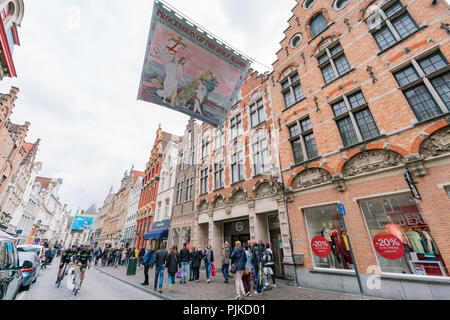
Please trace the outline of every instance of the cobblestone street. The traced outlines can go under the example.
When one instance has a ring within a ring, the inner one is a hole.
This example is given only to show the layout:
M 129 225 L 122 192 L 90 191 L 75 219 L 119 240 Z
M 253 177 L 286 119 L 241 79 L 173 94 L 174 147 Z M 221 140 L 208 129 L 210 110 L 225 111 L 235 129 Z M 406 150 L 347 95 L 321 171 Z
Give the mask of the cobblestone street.
M 167 278 L 167 272 L 164 273 L 163 292 L 160 298 L 167 299 L 194 300 L 232 300 L 236 297 L 235 292 L 234 279 L 230 279 L 228 284 L 225 284 L 220 269 L 216 269 L 216 275 L 209 284 L 206 282 L 205 271 L 204 268 L 200 270 L 200 278 L 198 283 L 187 281 L 186 284 L 180 284 L 177 278 L 172 289 L 169 289 Z M 346 300 L 379 300 L 379 298 L 366 296 L 362 297 L 360 295 L 306 288 L 302 288 L 288 285 L 282 279 L 276 279 L 276 288 L 266 291 L 260 296 L 253 295 L 254 289 L 252 287 L 252 295 L 245 300 Z M 144 279 L 144 266 L 138 267 L 134 276 L 127 276 L 127 271 L 126 266 L 119 265 L 117 268 L 110 266 L 98 266 L 94 268 L 111 276 L 140 286 Z M 154 277 L 154 268 L 149 270 L 149 286 L 141 286 L 159 296 L 159 293 L 153 291 Z

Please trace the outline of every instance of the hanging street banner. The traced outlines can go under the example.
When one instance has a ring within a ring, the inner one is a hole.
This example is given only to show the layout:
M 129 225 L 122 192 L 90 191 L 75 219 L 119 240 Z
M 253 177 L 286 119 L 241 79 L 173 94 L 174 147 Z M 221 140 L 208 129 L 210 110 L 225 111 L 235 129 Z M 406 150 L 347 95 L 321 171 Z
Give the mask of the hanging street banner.
M 237 100 L 240 89 L 249 69 L 251 61 L 207 33 L 160 2 L 155 1 L 145 57 L 138 95 L 138 99 L 160 105 L 186 114 L 202 121 L 215 127 L 221 128 L 231 107 Z
M 96 216 L 95 215 L 83 214 L 76 214 L 73 221 L 72 225 L 71 230 L 87 230 L 87 231 L 91 230 L 94 220 Z

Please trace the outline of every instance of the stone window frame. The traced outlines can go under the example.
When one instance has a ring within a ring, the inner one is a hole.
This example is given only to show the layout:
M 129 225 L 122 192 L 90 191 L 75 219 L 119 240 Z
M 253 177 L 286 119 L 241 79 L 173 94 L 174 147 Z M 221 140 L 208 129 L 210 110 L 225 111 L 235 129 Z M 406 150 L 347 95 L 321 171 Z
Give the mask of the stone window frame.
M 187 202 L 192 201 L 193 197 L 193 182 L 194 178 L 193 177 L 189 177 L 191 178 L 186 179 L 186 189 L 185 202 Z
M 202 195 L 208 193 L 208 183 L 209 173 L 209 169 L 207 166 L 203 166 L 200 170 L 200 176 L 199 174 L 200 184 L 200 193 L 198 194 Z
M 337 7 L 337 3 L 341 0 L 336 0 L 333 2 L 333 6 L 332 4 L 333 8 L 337 11 L 340 11 L 346 8 L 351 1 L 352 0 L 348 0 L 348 1 L 345 5 L 340 8 Z
M 178 205 L 182 203 L 182 199 L 183 185 L 183 181 L 179 181 L 181 182 L 178 182 L 177 187 L 177 193 L 176 204 Z
M 287 140 L 290 142 L 291 146 L 292 153 L 295 165 L 318 158 L 321 155 L 318 151 L 317 144 L 315 140 L 312 124 L 310 121 L 311 127 L 306 130 L 303 130 L 302 123 L 303 122 L 310 119 L 309 114 L 305 116 L 295 120 L 294 122 L 289 124 L 286 126 L 288 129 L 290 138 Z M 306 149 L 306 144 L 305 137 L 310 135 L 312 133 L 317 152 L 315 156 L 308 157 L 308 153 Z M 294 154 L 294 150 L 291 142 L 298 141 L 296 140 L 300 140 L 302 151 L 303 158 L 302 161 L 296 161 Z M 295 125 L 298 129 L 298 134 L 294 135 L 291 134 L 291 128 L 295 127 Z
M 219 153 L 214 163 L 214 191 L 218 190 L 224 187 L 225 173 L 225 163 L 222 153 Z M 220 181 L 220 185 L 217 185 L 217 174 L 219 174 Z
M 230 171 L 232 184 L 234 184 L 245 180 L 245 158 L 244 149 L 239 143 L 235 143 L 232 148 L 232 150 L 230 156 Z M 238 180 L 234 180 L 233 168 L 236 164 L 237 166 Z M 242 154 L 239 157 L 238 154 Z M 242 167 L 242 171 L 241 173 L 241 169 Z
M 250 104 L 248 108 L 249 110 L 249 114 L 250 124 L 251 128 L 254 128 L 260 124 L 267 120 L 266 114 L 265 103 L 264 99 L 262 98 Z M 256 123 L 253 123 L 252 116 L 252 115 L 256 113 L 257 119 Z M 260 116 L 260 112 L 262 108 L 262 110 L 263 120 Z M 251 109 L 254 108 L 254 110 Z
M 201 156 L 201 159 L 204 159 L 210 155 L 210 149 L 209 151 L 210 146 L 209 135 L 207 132 L 205 132 L 202 138 Z
M 251 148 L 251 153 L 253 161 L 252 170 L 254 176 L 270 173 L 271 165 L 270 139 L 270 134 L 263 129 L 259 129 L 256 133 L 250 142 Z M 262 155 L 267 151 L 268 153 L 268 167 L 264 172 L 263 167 L 264 160 Z M 255 158 L 258 154 L 260 158 L 260 162 L 259 171 L 257 171 L 256 163 Z M 262 140 L 266 140 L 267 143 L 265 148 L 262 148 Z M 255 152 L 255 145 L 257 145 L 257 152 Z
M 345 51 L 340 42 L 338 38 L 336 41 L 333 41 L 315 55 L 318 63 L 318 68 L 320 69 L 324 83 L 323 87 L 337 80 L 338 79 L 343 77 L 349 73 L 354 69 L 350 64 L 345 54 Z M 343 55 L 345 59 L 349 68 L 348 70 L 340 74 L 336 65 L 336 60 L 342 57 Z M 323 73 L 323 69 L 329 65 L 331 65 L 335 77 L 327 82 L 325 78 Z M 332 53 L 331 51 L 339 45 L 341 49 L 339 51 Z M 326 56 L 326 59 L 321 62 L 320 58 Z
M 372 35 L 381 53 L 388 50 L 412 34 L 420 30 L 421 28 L 416 21 L 411 15 L 407 9 L 409 5 L 405 5 L 399 0 L 390 0 L 381 7 L 380 6 L 379 11 L 374 13 L 365 19 L 366 23 L 369 28 L 369 31 Z M 415 31 L 404 37 L 401 37 L 399 33 L 392 23 L 392 21 L 404 15 L 408 15 L 411 20 L 417 28 Z M 386 27 L 395 40 L 393 44 L 385 48 L 381 48 L 374 34 L 380 31 Z M 388 17 L 385 12 L 389 9 L 398 3 L 403 7 L 398 10 Z M 381 21 L 377 21 L 372 26 L 368 23 L 372 17 L 377 17 L 377 15 L 381 16 Z
M 216 151 L 221 148 L 225 145 L 225 133 L 223 129 L 222 130 L 216 129 L 214 135 L 214 151 Z
M 284 106 L 285 104 L 284 110 L 286 110 L 303 100 L 307 98 L 306 97 L 303 91 L 303 89 L 301 85 L 300 76 L 297 70 L 296 70 L 285 76 L 285 80 L 280 81 L 281 86 L 282 88 L 281 92 L 283 96 Z M 300 86 L 302 94 L 300 98 L 298 99 L 297 100 L 295 94 L 294 87 Z M 286 98 L 285 94 L 288 93 L 289 91 L 291 98 L 292 96 L 292 103 L 288 106 L 286 102 Z M 291 80 L 296 77 L 298 78 L 293 81 Z
M 425 86 L 432 98 L 437 105 L 442 114 L 438 115 L 437 117 L 450 112 L 450 106 L 446 107 L 444 102 L 434 87 L 431 82 L 432 79 L 450 72 L 450 64 L 440 49 L 439 45 L 438 45 L 430 49 L 393 68 L 388 72 L 391 72 L 394 79 L 398 85 L 398 89 L 401 90 L 406 101 L 410 107 L 419 123 L 427 121 L 436 117 L 429 118 L 424 120 L 419 120 L 414 110 L 410 104 L 404 93 L 407 90 L 421 85 Z M 427 75 L 420 66 L 419 61 L 432 55 L 438 52 L 447 64 L 448 65 Z M 412 66 L 419 77 L 415 80 L 402 86 L 400 85 L 395 77 L 395 73 L 401 71 L 411 66 Z
M 307 2 L 311 0 L 304 0 L 302 4 L 302 6 L 304 10 L 308 10 L 312 8 L 314 5 L 316 1 L 314 0 L 312 0 L 312 3 L 308 6 L 310 7 L 306 7 Z
M 357 144 L 375 139 L 382 135 L 374 118 L 369 105 L 369 104 L 360 86 L 354 89 L 335 99 L 329 103 L 332 112 L 334 116 L 333 120 L 334 120 L 339 131 L 344 148 L 350 147 Z M 366 139 L 363 138 L 360 128 L 354 114 L 364 110 L 369 109 L 370 114 L 377 128 L 378 132 L 377 136 Z M 345 118 L 349 117 L 357 138 L 359 140 L 354 144 L 345 145 L 343 137 L 338 125 L 337 122 Z M 366 102 L 352 109 L 350 102 L 348 97 L 358 93 L 361 93 L 365 101 Z M 336 116 L 332 106 L 343 101 L 344 101 L 346 108 L 346 112 Z
M 243 117 L 241 113 L 239 113 L 229 119 L 230 123 L 230 130 L 231 140 L 233 140 L 244 134 L 243 121 Z
M 291 48 L 294 49 L 298 47 L 301 43 L 303 39 L 302 33 L 301 32 L 297 32 L 299 33 L 294 34 L 291 38 L 289 42 Z M 294 45 L 294 43 L 297 38 L 299 39 L 298 44 L 296 45 Z

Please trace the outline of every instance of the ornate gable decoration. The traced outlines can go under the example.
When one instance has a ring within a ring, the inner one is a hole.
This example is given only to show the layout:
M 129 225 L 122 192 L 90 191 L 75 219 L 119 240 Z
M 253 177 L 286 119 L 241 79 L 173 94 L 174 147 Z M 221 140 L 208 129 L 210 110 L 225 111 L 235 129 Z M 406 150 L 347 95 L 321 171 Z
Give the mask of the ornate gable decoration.
M 231 200 L 230 202 L 234 204 L 237 203 L 244 201 L 247 199 L 247 194 L 241 189 L 240 189 L 236 191 L 232 194 L 230 201 Z
M 217 208 L 224 207 L 226 203 L 225 204 L 225 200 L 222 195 L 217 195 L 214 199 L 212 204 L 213 208 Z
M 333 43 L 335 39 L 331 36 L 324 39 L 319 43 L 317 47 L 316 52 L 320 52 L 326 48 Z
M 343 177 L 350 177 L 372 172 L 385 168 L 398 166 L 404 163 L 404 158 L 399 154 L 393 151 L 389 150 L 370 150 L 358 154 L 347 161 L 343 168 Z
M 255 197 L 262 197 L 266 196 L 271 195 L 275 192 L 274 191 L 271 185 L 267 182 L 261 182 L 256 188 L 255 193 L 254 191 Z
M 253 104 L 258 101 L 258 100 L 263 99 L 263 92 L 258 91 L 254 93 L 251 97 L 248 103 L 249 105 Z
M 420 150 L 420 154 L 423 158 L 434 157 L 442 155 L 450 152 L 450 126 L 442 128 L 434 133 L 427 139 L 422 143 Z
M 303 171 L 294 179 L 292 185 L 294 190 L 299 189 L 303 189 L 309 187 L 326 183 L 331 182 L 332 178 L 329 172 L 323 169 L 317 168 L 311 168 Z
M 207 200 L 202 200 L 199 205 L 198 209 L 199 211 L 203 211 L 208 209 L 208 204 Z

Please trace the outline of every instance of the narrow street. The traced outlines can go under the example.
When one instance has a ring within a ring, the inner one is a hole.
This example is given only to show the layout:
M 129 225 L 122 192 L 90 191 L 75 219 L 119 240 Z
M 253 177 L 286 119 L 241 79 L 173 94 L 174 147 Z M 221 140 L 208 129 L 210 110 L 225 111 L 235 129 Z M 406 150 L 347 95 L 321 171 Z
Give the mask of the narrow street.
M 86 271 L 85 280 L 79 293 L 74 297 L 72 290 L 68 288 L 65 279 L 59 288 L 55 287 L 55 283 L 59 262 L 59 258 L 54 260 L 52 264 L 46 267 L 48 269 L 41 270 L 36 282 L 32 285 L 28 291 L 22 291 L 17 295 L 17 300 L 161 300 L 153 295 L 108 276 L 92 268 Z

